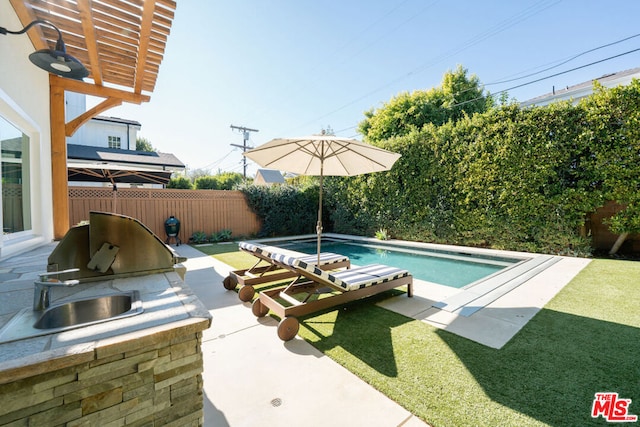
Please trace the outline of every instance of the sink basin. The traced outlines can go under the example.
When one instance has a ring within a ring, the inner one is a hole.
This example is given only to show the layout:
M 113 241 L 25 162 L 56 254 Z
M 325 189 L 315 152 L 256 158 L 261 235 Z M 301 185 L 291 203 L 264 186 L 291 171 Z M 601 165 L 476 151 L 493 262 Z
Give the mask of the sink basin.
M 0 343 L 9 342 L 34 337 L 52 334 L 102 323 L 133 316 L 143 313 L 144 309 L 138 291 L 121 293 L 84 299 L 73 300 L 51 306 L 43 312 L 35 312 L 30 308 L 26 308 L 17 313 L 5 326 L 0 329 Z
M 43 313 L 33 325 L 37 329 L 64 329 L 81 325 L 83 326 L 100 322 L 117 319 L 134 315 L 142 312 L 142 307 L 138 291 L 134 291 L 126 294 L 118 294 L 73 301 L 49 307 Z

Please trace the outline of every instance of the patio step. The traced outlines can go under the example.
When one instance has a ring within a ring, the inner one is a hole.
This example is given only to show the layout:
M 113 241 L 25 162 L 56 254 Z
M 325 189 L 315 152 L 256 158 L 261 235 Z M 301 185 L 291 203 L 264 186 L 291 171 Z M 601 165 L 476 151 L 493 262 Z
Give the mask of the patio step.
M 492 276 L 465 289 L 461 292 L 448 298 L 443 301 L 437 302 L 431 306 L 466 317 L 471 315 L 519 286 L 552 265 L 559 261 L 560 257 L 541 255 L 519 263 L 512 267 Z

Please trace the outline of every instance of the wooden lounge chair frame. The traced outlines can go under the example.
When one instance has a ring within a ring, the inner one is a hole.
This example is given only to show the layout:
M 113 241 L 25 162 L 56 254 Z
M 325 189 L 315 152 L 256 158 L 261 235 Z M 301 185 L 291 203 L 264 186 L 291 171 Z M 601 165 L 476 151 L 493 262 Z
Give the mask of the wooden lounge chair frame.
M 306 281 L 293 280 L 288 286 L 262 291 L 252 305 L 252 313 L 258 317 L 266 316 L 270 310 L 281 319 L 277 329 L 278 337 L 284 341 L 289 341 L 295 337 L 299 329 L 299 322 L 295 316 L 302 316 L 384 292 L 400 286 L 407 285 L 407 297 L 413 297 L 413 277 L 408 271 L 394 268 L 392 273 L 386 276 L 380 276 L 377 283 L 351 290 L 337 286 L 332 274 L 313 267 L 292 259 L 280 263 L 289 267 L 298 273 L 298 278 L 305 277 Z M 311 296 L 326 288 L 339 292 L 339 293 L 310 301 Z M 390 267 L 379 265 L 371 265 L 362 267 L 350 269 L 349 272 L 356 272 L 374 267 Z M 299 294 L 307 294 L 302 300 L 293 297 Z
M 255 294 L 255 285 L 284 280 L 298 276 L 297 272 L 278 263 L 274 262 L 275 248 L 244 242 L 240 242 L 239 249 L 252 255 L 258 259 L 254 265 L 247 269 L 242 269 L 231 271 L 227 277 L 223 279 L 223 286 L 229 290 L 234 290 L 238 284 L 240 287 L 238 294 L 239 299 L 244 302 L 251 301 Z M 350 268 L 350 261 L 348 257 L 341 256 L 331 253 L 321 253 L 321 262 L 320 269 L 335 270 L 343 268 Z M 301 258 L 307 259 L 312 256 L 300 253 L 296 254 Z M 268 265 L 259 265 L 265 261 Z

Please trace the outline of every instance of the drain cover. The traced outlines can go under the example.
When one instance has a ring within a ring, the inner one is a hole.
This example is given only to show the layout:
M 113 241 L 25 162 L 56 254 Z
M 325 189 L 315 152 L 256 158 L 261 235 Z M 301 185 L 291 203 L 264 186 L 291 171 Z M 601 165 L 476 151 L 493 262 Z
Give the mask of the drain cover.
M 272 402 L 270 402 L 273 407 L 277 407 L 281 406 L 282 402 L 283 401 L 279 398 L 275 398 L 270 401 Z

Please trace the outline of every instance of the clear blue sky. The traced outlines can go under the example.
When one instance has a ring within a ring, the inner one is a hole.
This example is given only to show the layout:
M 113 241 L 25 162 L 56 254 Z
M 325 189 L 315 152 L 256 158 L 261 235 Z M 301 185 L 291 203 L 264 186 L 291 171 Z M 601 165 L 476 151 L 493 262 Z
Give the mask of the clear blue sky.
M 439 86 L 443 74 L 461 64 L 493 93 L 640 48 L 640 36 L 580 56 L 563 65 L 558 64 L 586 51 L 639 34 L 640 1 L 636 0 L 484 0 L 399 0 L 395 1 L 333 0 L 272 0 L 198 1 L 179 1 L 157 84 L 149 104 L 121 106 L 103 114 L 142 122 L 141 135 L 160 151 L 173 153 L 190 168 L 243 172 L 241 150 L 229 144 L 242 144 L 242 134 L 229 128 L 231 124 L 260 130 L 251 134 L 250 145 L 257 146 L 275 138 L 318 133 L 329 126 L 340 136 L 361 138 L 356 129 L 366 110 L 379 107 L 396 94 Z M 640 51 L 508 91 L 510 97 L 522 101 L 567 86 L 610 73 L 640 66 Z M 534 73 L 553 66 L 557 67 L 526 78 L 502 84 L 490 84 Z M 250 165 L 249 175 L 255 174 L 256 165 Z

